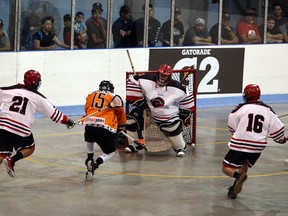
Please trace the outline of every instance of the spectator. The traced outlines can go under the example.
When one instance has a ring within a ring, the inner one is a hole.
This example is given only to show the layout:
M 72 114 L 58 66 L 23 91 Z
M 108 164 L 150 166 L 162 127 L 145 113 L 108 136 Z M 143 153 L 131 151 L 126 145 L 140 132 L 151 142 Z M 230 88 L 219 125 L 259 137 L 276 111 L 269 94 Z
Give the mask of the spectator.
M 59 46 L 66 49 L 69 49 L 69 46 L 58 39 L 54 32 L 52 30 L 52 26 L 54 22 L 54 18 L 50 16 L 47 16 L 42 19 L 41 24 L 42 27 L 41 30 L 34 33 L 34 49 L 37 50 L 51 50 L 55 48 L 55 43 Z
M 120 9 L 119 13 L 120 17 L 114 22 L 112 26 L 112 30 L 114 46 L 115 48 L 128 47 L 135 47 L 136 45 L 135 32 L 135 24 L 133 20 L 132 19 L 131 20 L 129 7 L 127 5 L 123 5 Z
M 88 42 L 87 28 L 85 23 L 83 22 L 84 18 L 84 13 L 79 11 L 79 12 L 76 13 L 74 28 L 74 31 L 77 36 L 76 37 L 76 38 L 78 42 L 78 47 L 81 48 L 86 48 L 87 40 Z
M 93 7 L 91 11 L 92 15 L 92 17 L 87 20 L 86 24 L 88 37 L 87 48 L 91 49 L 100 48 L 106 48 L 107 32 L 107 23 L 101 16 L 103 11 L 101 3 L 98 2 L 93 4 Z
M 238 44 L 239 40 L 234 29 L 233 28 L 230 24 L 230 13 L 228 12 L 224 12 L 222 16 L 221 36 L 221 44 Z M 212 40 L 212 41 L 214 44 L 218 44 L 218 30 L 219 22 L 213 26 L 212 27 L 209 32 L 211 36 Z
M 71 18 L 70 14 L 65 14 L 67 15 L 64 15 L 63 19 L 64 23 L 63 36 L 64 43 L 69 46 L 71 45 Z M 74 33 L 74 47 L 78 47 L 77 41 L 76 36 L 77 38 L 77 34 Z
M 283 36 L 283 41 L 284 43 L 288 43 L 288 17 L 285 17 L 285 23 L 279 27 L 281 32 Z
M 181 12 L 180 8 L 176 7 L 175 6 L 174 13 L 174 17 L 173 36 L 173 46 L 177 46 L 182 45 L 182 44 L 184 37 L 184 28 L 183 24 L 180 20 L 181 16 Z M 171 19 L 170 19 L 163 24 L 160 30 L 160 39 L 158 39 L 162 42 L 162 46 L 170 46 L 171 25 Z
M 153 17 L 153 5 L 151 4 L 149 4 L 149 17 L 148 26 L 149 24 L 148 31 L 148 46 L 151 47 L 155 47 L 155 45 L 158 41 L 159 39 L 160 27 L 161 25 L 159 21 Z M 144 31 L 144 25 L 145 17 L 143 16 L 135 21 L 136 27 L 136 32 L 137 46 L 142 47 L 143 47 Z M 145 11 L 145 5 L 143 5 L 142 9 L 144 13 Z
M 7 51 L 11 50 L 11 46 L 10 41 L 8 35 L 4 30 L 3 27 L 4 25 L 2 19 L 0 19 L 0 51 Z
M 266 38 L 266 42 L 269 43 L 282 43 L 283 41 L 283 35 L 279 29 L 275 24 L 275 17 L 273 16 L 268 16 L 267 21 Z M 264 37 L 264 24 L 260 26 L 259 25 L 259 30 L 262 40 Z
M 197 18 L 193 27 L 191 27 L 186 31 L 183 43 L 184 46 L 195 45 L 212 45 L 212 39 L 206 27 L 205 26 L 205 20 L 202 18 Z
M 238 24 L 236 28 L 238 37 L 239 37 L 239 42 L 242 44 L 253 44 L 260 43 L 262 40 L 259 33 L 258 28 L 254 23 L 254 18 L 256 14 L 254 9 L 252 8 L 247 8 L 244 13 L 243 21 L 242 19 Z
M 273 9 L 273 15 L 275 19 L 275 26 L 278 27 L 279 27 L 285 23 L 285 19 L 284 16 L 285 14 L 283 9 L 283 5 L 280 3 L 275 3 L 275 5 L 274 3 L 272 7 Z

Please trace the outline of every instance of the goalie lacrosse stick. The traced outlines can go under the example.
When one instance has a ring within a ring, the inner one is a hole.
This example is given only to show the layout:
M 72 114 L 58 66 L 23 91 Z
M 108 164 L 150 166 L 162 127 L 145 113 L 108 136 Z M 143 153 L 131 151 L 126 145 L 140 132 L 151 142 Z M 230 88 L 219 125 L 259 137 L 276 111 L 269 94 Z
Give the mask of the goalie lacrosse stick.
M 130 55 L 129 50 L 126 50 L 130 63 L 132 70 L 134 74 L 135 75 L 136 75 L 136 71 L 135 71 L 133 63 Z
M 81 118 L 77 121 L 76 121 L 74 125 L 78 124 L 87 118 L 92 116 L 108 108 L 119 108 L 123 106 L 123 102 L 120 96 L 119 95 L 115 95 L 110 102 L 109 102 L 107 106 L 100 109 L 88 115 Z
M 144 143 L 139 140 L 136 140 L 134 139 L 129 135 L 123 131 L 119 132 L 121 133 L 128 138 L 133 141 L 136 145 L 144 147 L 144 149 L 148 151 L 147 147 Z

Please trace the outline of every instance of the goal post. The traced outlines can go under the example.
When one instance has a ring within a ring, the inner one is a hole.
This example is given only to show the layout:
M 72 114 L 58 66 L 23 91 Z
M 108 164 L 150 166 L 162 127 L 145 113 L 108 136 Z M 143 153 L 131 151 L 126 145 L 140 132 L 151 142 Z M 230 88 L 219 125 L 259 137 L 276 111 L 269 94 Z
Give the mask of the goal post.
M 188 69 L 177 70 L 173 70 L 172 76 L 172 79 L 176 80 L 182 83 L 186 88 L 186 92 L 192 94 L 193 94 L 194 100 L 194 106 L 191 110 L 191 115 L 188 121 L 184 124 L 183 129 L 183 137 L 185 141 L 188 145 L 196 145 L 196 93 L 197 89 L 196 76 L 196 70 L 192 68 L 186 68 Z M 137 100 L 141 99 L 142 97 L 142 92 L 138 92 L 133 89 L 133 85 L 130 84 L 128 79 L 130 75 L 135 75 L 135 74 L 135 72 L 126 72 L 126 114 L 128 114 L 132 109 L 132 104 Z M 140 75 L 143 74 L 154 74 L 158 73 L 158 70 L 152 70 L 150 71 L 142 71 L 136 72 L 136 74 Z

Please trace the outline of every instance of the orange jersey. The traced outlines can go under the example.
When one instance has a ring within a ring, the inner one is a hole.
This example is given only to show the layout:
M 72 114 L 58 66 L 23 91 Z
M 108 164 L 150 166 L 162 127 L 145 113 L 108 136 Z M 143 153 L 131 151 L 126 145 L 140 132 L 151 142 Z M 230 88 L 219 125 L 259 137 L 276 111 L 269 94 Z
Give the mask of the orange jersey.
M 86 100 L 85 109 L 86 116 L 91 114 L 103 108 L 105 108 L 101 111 L 92 115 L 92 116 L 86 118 L 83 123 L 86 125 L 89 125 L 97 127 L 102 127 L 112 132 L 116 133 L 117 131 L 118 125 L 124 125 L 126 122 L 126 117 L 123 106 L 119 108 L 106 108 L 111 100 L 115 96 L 109 92 L 103 91 L 95 91 L 87 96 Z

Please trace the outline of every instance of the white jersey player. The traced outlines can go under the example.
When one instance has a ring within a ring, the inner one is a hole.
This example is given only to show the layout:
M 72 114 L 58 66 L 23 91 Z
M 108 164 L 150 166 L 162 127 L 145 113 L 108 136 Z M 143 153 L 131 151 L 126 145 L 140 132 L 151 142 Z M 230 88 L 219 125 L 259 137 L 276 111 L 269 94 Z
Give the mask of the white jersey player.
M 35 145 L 33 135 L 31 131 L 31 125 L 33 124 L 35 112 L 39 112 L 50 118 L 53 122 L 65 124 L 68 128 L 74 126 L 74 121 L 70 119 L 53 106 L 44 96 L 37 91 L 41 84 L 41 76 L 39 72 L 35 70 L 29 70 L 24 75 L 24 84 L 19 84 L 12 86 L 0 88 L 0 103 L 2 104 L 2 108 L 0 112 L 0 163 L 4 162 L 8 173 L 11 177 L 15 177 L 14 166 L 17 161 L 29 156 L 35 151 Z M 11 157 L 14 148 L 16 154 Z
M 244 103 L 237 106 L 230 114 L 228 120 L 228 126 L 230 131 L 233 135 L 228 145 L 230 149 L 223 161 L 222 172 L 228 176 L 235 178 L 234 184 L 229 188 L 228 197 L 235 199 L 242 189 L 242 186 L 247 177 L 248 168 L 251 168 L 256 162 L 267 145 L 267 137 L 270 136 L 276 143 L 284 144 L 287 139 L 284 134 L 284 124 L 279 119 L 271 107 L 259 100 L 261 94 L 259 86 L 255 84 L 249 84 L 244 89 L 243 95 Z
M 129 78 L 131 87 L 130 89 L 136 93 L 136 94 L 141 92 L 143 98 L 142 103 L 138 103 L 136 107 L 127 116 L 127 120 L 126 125 L 127 133 L 135 139 L 137 139 L 137 132 L 142 131 L 143 129 L 143 105 L 145 104 L 151 112 L 151 116 L 158 125 L 161 131 L 168 136 L 172 143 L 173 148 L 175 151 L 177 156 L 181 157 L 185 155 L 186 144 L 182 135 L 182 124 L 181 119 L 185 121 L 191 114 L 191 110 L 194 106 L 194 101 L 193 94 L 187 94 L 186 89 L 179 81 L 175 81 L 171 77 L 173 70 L 171 66 L 166 64 L 160 66 L 157 74 L 152 74 L 136 75 Z M 140 148 L 132 143 L 123 150 L 126 152 L 134 152 Z

